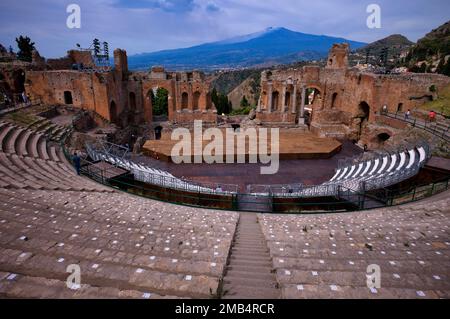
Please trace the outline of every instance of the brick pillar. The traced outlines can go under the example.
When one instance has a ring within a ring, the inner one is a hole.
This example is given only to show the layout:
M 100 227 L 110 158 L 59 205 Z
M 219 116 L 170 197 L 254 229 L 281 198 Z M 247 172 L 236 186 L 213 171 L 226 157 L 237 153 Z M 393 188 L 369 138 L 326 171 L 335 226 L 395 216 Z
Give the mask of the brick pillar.
M 272 101 L 273 85 L 272 83 L 268 83 L 268 102 L 267 109 L 268 113 L 271 113 L 272 111 Z
M 296 112 L 297 96 L 297 81 L 294 81 L 293 86 L 294 86 L 293 90 L 293 94 L 291 98 L 292 99 L 291 106 L 292 113 L 295 114 Z
M 305 105 L 306 93 L 306 87 L 304 86 L 302 86 L 301 102 L 300 117 L 303 118 L 304 118 Z

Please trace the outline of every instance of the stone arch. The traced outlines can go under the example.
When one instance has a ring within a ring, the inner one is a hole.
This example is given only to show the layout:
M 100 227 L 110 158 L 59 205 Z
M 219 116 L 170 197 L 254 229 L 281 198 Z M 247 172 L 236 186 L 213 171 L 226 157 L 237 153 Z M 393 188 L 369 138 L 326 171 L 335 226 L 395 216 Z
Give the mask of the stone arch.
M 187 92 L 183 92 L 181 96 L 181 108 L 184 109 L 188 109 L 189 105 L 189 96 Z
M 358 106 L 358 112 L 356 116 L 358 120 L 358 128 L 357 126 L 358 132 L 358 141 L 361 137 L 362 133 L 364 129 L 367 125 L 369 121 L 370 117 L 370 107 L 368 103 L 364 101 L 361 101 Z
M 25 90 L 25 71 L 21 69 L 20 69 L 13 71 L 13 79 L 14 91 L 16 94 L 20 94 L 24 92 Z
M 73 104 L 73 100 L 72 93 L 71 91 L 64 91 L 64 104 L 70 105 Z
M 403 112 L 403 108 L 404 104 L 403 103 L 399 103 L 397 107 L 397 112 Z
M 272 110 L 276 111 L 277 110 L 279 109 L 279 93 L 278 91 L 274 91 L 272 94 Z
M 334 94 L 333 92 L 331 103 L 331 107 L 332 109 L 335 108 L 337 103 L 336 103 L 338 95 L 338 94 L 336 91 Z
M 385 132 L 381 133 L 377 135 L 377 139 L 378 143 L 382 144 L 391 138 L 391 135 L 389 133 Z
M 135 112 L 136 110 L 136 94 L 134 92 L 130 92 L 129 95 L 129 101 L 130 111 Z
M 117 108 L 116 104 L 114 100 L 112 100 L 110 104 L 110 122 L 116 124 L 117 124 L 118 117 L 117 114 Z
M 155 132 L 155 138 L 156 140 L 160 140 L 162 135 L 163 127 L 159 125 L 157 127 L 156 126 L 154 130 Z
M 155 87 L 153 90 L 155 99 L 153 104 L 152 107 L 152 112 L 153 116 L 163 116 L 168 115 L 169 109 L 169 97 L 170 93 L 166 88 L 162 87 Z
M 291 94 L 288 90 L 285 95 L 285 99 L 284 104 L 288 109 L 291 107 Z
M 195 93 L 194 91 L 193 98 L 193 110 L 197 110 L 199 109 L 199 105 L 201 93 L 197 91 Z

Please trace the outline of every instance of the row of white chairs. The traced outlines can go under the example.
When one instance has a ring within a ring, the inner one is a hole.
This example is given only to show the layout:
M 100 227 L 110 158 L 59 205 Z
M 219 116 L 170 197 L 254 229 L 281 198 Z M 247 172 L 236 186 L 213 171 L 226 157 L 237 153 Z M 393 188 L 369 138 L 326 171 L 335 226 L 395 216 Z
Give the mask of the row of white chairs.
M 138 180 L 143 182 L 165 187 L 170 188 L 196 192 L 220 194 L 227 194 L 234 193 L 222 189 L 219 187 L 215 189 L 189 183 L 180 179 L 165 171 L 140 164 L 109 154 L 107 154 L 93 150 L 90 146 L 87 145 L 86 149 L 90 157 L 95 161 L 103 160 L 116 166 L 127 170 L 133 173 L 134 177 Z
M 368 182 L 372 185 L 376 185 L 376 181 L 382 179 L 386 182 L 397 183 L 410 177 L 412 173 L 417 173 L 420 167 L 424 165 L 428 157 L 427 149 L 423 146 L 410 149 L 393 154 L 387 154 L 368 160 L 351 164 L 337 169 L 334 175 L 329 181 L 317 186 L 307 186 L 297 192 L 293 192 L 282 194 L 275 194 L 275 196 L 282 197 L 317 197 L 332 196 L 337 195 L 340 185 L 353 192 L 360 192 L 364 182 Z M 389 186 L 387 183 L 383 183 L 384 186 Z

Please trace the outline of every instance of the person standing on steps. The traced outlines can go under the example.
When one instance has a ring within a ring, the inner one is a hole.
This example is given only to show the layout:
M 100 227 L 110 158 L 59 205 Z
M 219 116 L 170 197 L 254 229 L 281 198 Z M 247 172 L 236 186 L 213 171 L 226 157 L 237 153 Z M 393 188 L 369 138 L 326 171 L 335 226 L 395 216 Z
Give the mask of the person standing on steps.
M 405 120 L 408 120 L 411 114 L 411 112 L 409 108 L 405 114 Z
M 80 175 L 81 161 L 81 159 L 79 155 L 75 152 L 73 157 L 72 160 L 74 164 L 77 174 L 78 175 Z

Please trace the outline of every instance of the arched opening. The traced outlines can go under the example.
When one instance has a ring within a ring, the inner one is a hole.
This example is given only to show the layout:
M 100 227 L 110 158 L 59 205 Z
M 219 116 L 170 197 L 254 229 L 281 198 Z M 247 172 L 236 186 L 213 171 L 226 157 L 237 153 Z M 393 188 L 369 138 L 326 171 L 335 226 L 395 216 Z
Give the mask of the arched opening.
M 72 93 L 69 91 L 64 91 L 64 103 L 68 105 L 74 104 L 73 103 Z
M 160 126 L 157 126 L 155 129 L 155 138 L 156 140 L 160 140 L 162 135 L 162 130 L 164 129 Z
M 332 97 L 331 106 L 332 109 L 336 107 L 336 102 L 338 94 L 339 93 L 334 92 L 336 93 L 333 93 Z
M 286 92 L 284 105 L 289 109 L 291 106 L 291 94 L 290 92 Z
M 117 124 L 117 110 L 116 103 L 113 101 L 111 101 L 110 106 L 110 122 L 116 124 Z
M 361 138 L 362 132 L 368 123 L 370 115 L 370 107 L 367 102 L 363 101 L 359 104 L 358 109 L 358 113 L 356 117 L 359 121 L 358 126 L 358 140 Z
M 195 93 L 194 91 L 193 98 L 193 108 L 194 110 L 198 110 L 199 109 L 199 105 L 200 97 L 201 96 L 200 92 L 196 91 Z
M 399 103 L 397 108 L 397 112 L 403 112 L 403 103 Z
M 278 110 L 279 106 L 279 95 L 278 91 L 274 91 L 272 94 L 272 110 L 274 111 Z
M 315 88 L 307 88 L 306 91 L 306 97 L 305 104 L 307 105 L 311 105 L 315 103 L 321 96 L 321 94 L 319 90 Z
M 17 94 L 22 94 L 25 90 L 25 85 L 24 87 L 25 81 L 25 73 L 22 69 L 14 71 L 13 75 L 14 85 L 14 93 Z
M 383 143 L 390 139 L 391 136 L 387 133 L 382 133 L 377 135 L 378 141 L 378 142 L 382 144 Z
M 181 107 L 182 109 L 186 109 L 188 108 L 189 100 L 188 94 L 189 93 L 183 92 L 181 98 Z
M 208 92 L 206 96 L 206 110 L 212 109 L 211 108 L 212 100 L 211 93 Z
M 168 101 L 169 93 L 167 89 L 161 87 L 157 87 L 156 90 L 155 96 L 153 104 L 153 116 L 164 116 L 168 115 Z
M 136 110 L 136 96 L 134 92 L 130 92 L 129 95 L 129 100 L 130 110 L 133 112 L 137 111 Z

